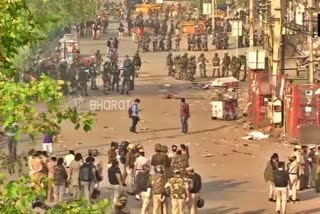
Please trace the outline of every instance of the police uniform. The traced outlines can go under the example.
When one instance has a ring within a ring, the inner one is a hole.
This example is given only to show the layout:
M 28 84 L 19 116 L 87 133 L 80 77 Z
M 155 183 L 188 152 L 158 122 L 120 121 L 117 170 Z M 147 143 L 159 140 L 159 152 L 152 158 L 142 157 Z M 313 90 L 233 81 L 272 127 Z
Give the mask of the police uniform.
M 207 77 L 206 74 L 206 62 L 208 62 L 208 61 L 205 57 L 203 53 L 199 56 L 198 61 L 198 63 L 200 72 L 200 76 L 203 77 Z
M 166 50 L 169 51 L 170 51 L 172 47 L 172 43 L 171 36 L 167 36 L 166 43 Z
M 220 59 L 217 53 L 216 53 L 214 58 L 212 59 L 213 71 L 212 76 L 213 78 L 216 77 L 216 73 L 217 73 L 217 77 L 220 78 Z
M 113 63 L 112 68 L 112 87 L 111 87 L 114 92 L 114 90 L 116 87 L 116 91 L 119 92 L 119 86 L 120 76 L 120 72 L 116 63 Z
M 121 94 L 124 94 L 124 91 L 127 95 L 129 92 L 129 90 L 133 90 L 134 88 L 134 68 L 131 60 L 126 56 L 127 58 L 125 59 L 123 64 L 124 68 L 122 75 L 121 75 L 123 79 L 122 82 L 122 87 Z
M 190 57 L 190 58 L 188 62 L 188 75 L 187 80 L 192 81 L 194 80 L 194 76 L 196 72 L 196 63 L 195 56 L 194 56 Z
M 294 155 L 290 157 L 289 160 L 292 160 L 288 163 L 288 167 L 287 165 L 289 175 L 290 183 L 291 184 L 289 190 L 290 188 L 290 194 L 292 198 L 293 201 L 296 201 L 297 199 L 297 188 L 299 172 L 299 164 L 296 159 L 296 156 Z
M 87 83 L 89 80 L 89 72 L 87 68 L 86 70 L 86 68 L 82 63 L 82 65 L 79 71 L 78 75 L 78 79 L 80 86 L 80 92 L 82 96 L 88 96 L 87 89 Z
M 168 212 L 168 205 L 166 197 L 165 186 L 168 180 L 167 179 L 165 175 L 162 170 L 161 174 L 160 172 L 156 172 L 155 174 L 151 176 L 150 181 L 150 185 L 152 189 L 153 211 L 153 214 L 167 214 Z
M 167 57 L 167 62 L 168 72 L 168 76 L 172 76 L 173 74 L 173 66 L 174 62 L 173 64 L 172 54 L 170 52 Z
M 103 84 L 104 90 L 108 90 L 108 92 L 111 88 L 111 72 L 112 74 L 111 64 L 110 62 L 106 62 L 104 65 L 102 75 Z
M 228 56 L 227 52 L 224 56 L 222 63 L 222 77 L 225 77 L 229 70 L 230 63 L 231 61 L 230 56 Z
M 169 179 L 169 180 L 166 185 L 167 191 L 170 192 L 171 201 L 172 209 L 172 214 L 184 214 L 185 204 L 186 206 L 186 200 L 189 196 L 188 189 L 188 183 L 187 179 L 183 178 L 181 175 L 179 170 L 175 170 L 174 173 L 175 174 L 173 178 Z
M 180 51 L 180 43 L 181 39 L 179 35 L 177 35 L 175 41 L 175 51 Z M 189 49 L 189 43 L 188 45 L 188 51 Z

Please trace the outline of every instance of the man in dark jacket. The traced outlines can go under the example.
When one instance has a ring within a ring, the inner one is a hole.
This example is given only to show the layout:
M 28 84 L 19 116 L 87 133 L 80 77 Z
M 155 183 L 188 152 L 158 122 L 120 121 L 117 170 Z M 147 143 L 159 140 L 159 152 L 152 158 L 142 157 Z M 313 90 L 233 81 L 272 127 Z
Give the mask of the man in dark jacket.
M 61 203 L 63 199 L 63 197 L 65 190 L 66 181 L 68 177 L 68 175 L 64 166 L 63 167 L 63 162 L 64 162 L 63 158 L 59 158 L 57 162 L 57 164 L 54 168 L 54 180 L 53 178 L 54 186 L 54 199 L 55 203 Z
M 86 201 L 90 201 L 91 195 L 97 183 L 96 173 L 96 169 L 94 165 L 94 163 L 95 159 L 93 157 L 89 156 L 90 157 L 87 157 L 85 161 L 86 161 L 80 168 L 79 179 L 81 183 L 82 187 L 84 191 L 85 197 L 88 200 Z
M 137 190 L 137 194 L 139 194 L 141 199 L 142 199 L 142 204 L 141 213 L 148 213 L 149 206 L 151 201 L 151 189 L 149 185 L 150 175 L 150 169 L 149 165 L 144 165 L 143 167 L 143 171 L 137 174 L 136 179 Z
M 288 197 L 288 185 L 291 185 L 288 172 L 285 169 L 285 163 L 283 162 L 279 162 L 278 165 L 278 169 L 274 171 L 273 175 L 274 177 L 275 190 L 276 198 L 276 210 L 277 214 L 281 214 L 280 213 L 280 209 L 282 212 L 281 211 L 282 214 L 286 214 L 286 208 Z
M 198 213 L 197 206 L 197 202 L 199 198 L 199 194 L 202 186 L 202 181 L 201 177 L 198 173 L 194 172 L 194 169 L 190 167 L 189 167 L 185 170 L 187 170 L 187 173 L 190 184 L 190 199 L 188 202 L 188 207 L 190 211 L 190 214 L 196 214 Z

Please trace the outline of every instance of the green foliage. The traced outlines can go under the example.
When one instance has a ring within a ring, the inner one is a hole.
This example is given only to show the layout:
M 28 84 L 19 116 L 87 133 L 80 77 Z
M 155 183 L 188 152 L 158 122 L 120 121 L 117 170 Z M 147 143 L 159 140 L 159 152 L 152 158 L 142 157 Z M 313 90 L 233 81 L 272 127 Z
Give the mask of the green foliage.
M 0 122 L 5 127 L 11 127 L 15 124 L 18 124 L 17 137 L 21 136 L 21 134 L 27 134 L 33 138 L 39 134 L 51 131 L 60 132 L 61 121 L 68 120 L 75 124 L 75 128 L 79 128 L 82 124 L 84 131 L 89 131 L 93 122 L 92 114 L 89 113 L 82 115 L 74 108 L 61 109 L 60 106 L 63 99 L 62 86 L 65 82 L 61 81 L 57 81 L 53 80 L 48 77 L 43 75 L 39 81 L 33 81 L 30 83 L 26 83 L 10 81 L 4 81 L 0 82 L 0 93 L 1 97 L 0 102 Z
M 60 205 L 55 206 L 50 210 L 49 214 L 58 214 L 62 213 L 67 214 L 82 214 L 86 213 L 95 214 L 100 214 L 111 213 L 109 212 L 108 212 L 111 206 L 108 200 L 101 200 L 96 203 L 90 204 L 84 199 L 81 199 L 81 200 L 69 202 L 67 203 L 63 203 Z
M 45 191 L 41 192 L 38 196 L 33 189 L 30 184 L 30 178 L 26 176 L 23 176 L 16 180 L 11 181 L 5 184 L 5 178 L 2 174 L 0 177 L 0 213 L 21 214 L 27 214 L 32 213 L 31 204 L 37 197 L 42 198 L 45 196 Z
M 32 202 L 34 202 L 36 198 L 43 200 L 47 192 L 44 190 L 37 194 L 35 190 L 31 185 L 31 181 L 29 176 L 23 176 L 16 180 L 10 181 L 7 183 L 4 175 L 0 174 L 0 213 L 13 214 L 29 214 L 34 213 L 31 207 Z M 97 203 L 89 204 L 84 200 L 77 201 L 72 201 L 67 203 L 63 203 L 55 206 L 51 208 L 45 207 L 50 210 L 47 212 L 50 214 L 82 214 L 86 213 L 95 214 L 100 214 L 107 213 L 110 208 L 110 203 L 106 200 L 102 200 L 95 202 Z
M 26 153 L 23 153 L 21 154 L 16 158 L 15 159 L 1 151 L 0 152 L 0 167 L 3 168 L 7 169 L 7 170 L 10 175 L 13 174 L 18 173 L 19 176 L 23 175 L 24 170 L 25 168 L 28 164 L 28 157 Z M 0 182 L 1 180 L 1 173 L 0 175 Z

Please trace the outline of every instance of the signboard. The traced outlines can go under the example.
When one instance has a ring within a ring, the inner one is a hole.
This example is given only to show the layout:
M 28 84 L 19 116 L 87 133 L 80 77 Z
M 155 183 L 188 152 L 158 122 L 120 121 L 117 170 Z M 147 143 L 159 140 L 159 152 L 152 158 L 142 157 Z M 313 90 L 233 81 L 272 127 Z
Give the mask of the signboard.
M 156 3 L 159 4 L 163 4 L 163 0 L 156 0 Z
M 319 134 L 320 130 L 320 126 L 316 125 L 301 125 L 300 128 L 300 143 L 303 144 L 319 144 L 320 142 L 320 136 Z
M 231 36 L 238 37 L 238 36 L 242 36 L 242 21 L 240 20 L 235 20 L 231 21 L 232 30 L 231 32 Z
M 265 69 L 265 51 L 263 50 L 256 50 L 252 51 L 248 51 L 247 54 L 247 67 L 250 69 Z
M 202 9 L 204 9 L 202 11 L 203 15 L 211 15 L 212 13 L 211 7 L 211 3 L 203 3 Z

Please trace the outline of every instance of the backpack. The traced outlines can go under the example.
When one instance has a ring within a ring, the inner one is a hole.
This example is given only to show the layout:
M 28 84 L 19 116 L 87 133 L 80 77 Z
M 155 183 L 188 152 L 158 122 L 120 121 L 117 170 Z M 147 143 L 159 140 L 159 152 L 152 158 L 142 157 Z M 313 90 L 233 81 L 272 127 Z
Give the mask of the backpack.
M 133 105 L 136 105 L 134 104 L 130 106 L 128 110 L 128 114 L 129 118 L 132 118 L 132 113 L 133 113 L 132 109 Z
M 87 181 L 87 182 L 92 180 L 93 175 L 92 174 L 92 170 L 94 166 L 90 164 L 84 163 L 86 164 L 84 164 L 80 167 L 79 178 L 80 181 Z

